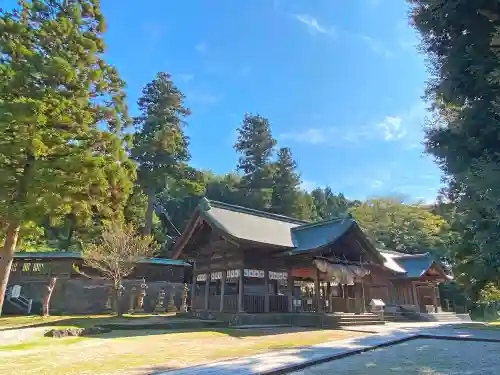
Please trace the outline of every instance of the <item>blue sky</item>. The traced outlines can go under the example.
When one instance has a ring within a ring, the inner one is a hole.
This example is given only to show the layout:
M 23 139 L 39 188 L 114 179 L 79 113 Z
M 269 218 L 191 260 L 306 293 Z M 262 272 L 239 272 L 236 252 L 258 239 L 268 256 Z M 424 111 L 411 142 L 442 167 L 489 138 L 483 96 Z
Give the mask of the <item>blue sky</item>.
M 187 96 L 187 103 L 192 111 L 187 132 L 191 138 L 192 165 L 222 174 L 235 169 L 237 158 L 232 146 L 236 138 L 236 131 L 245 112 L 258 113 L 269 118 L 278 146 L 290 146 L 298 163 L 305 189 L 327 185 L 351 198 L 361 199 L 375 195 L 403 194 L 412 199 L 433 200 L 440 185 L 440 172 L 430 157 L 423 155 L 422 132 L 426 111 L 421 98 L 427 76 L 424 59 L 416 50 L 417 36 L 407 23 L 408 6 L 405 1 L 385 0 L 258 0 L 176 1 L 154 0 L 138 2 L 130 0 L 102 0 L 102 7 L 108 23 L 106 37 L 108 61 L 116 66 L 127 83 L 131 113 L 136 114 L 136 101 L 143 85 L 150 81 L 158 71 L 171 72 L 176 83 Z

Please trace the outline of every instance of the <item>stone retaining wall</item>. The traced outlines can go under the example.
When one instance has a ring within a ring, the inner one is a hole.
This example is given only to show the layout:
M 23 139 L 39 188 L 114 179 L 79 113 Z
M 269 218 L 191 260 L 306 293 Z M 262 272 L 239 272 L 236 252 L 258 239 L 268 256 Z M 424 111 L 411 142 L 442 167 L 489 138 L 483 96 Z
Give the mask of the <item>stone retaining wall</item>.
M 50 311 L 53 314 L 96 314 L 109 312 L 111 308 L 109 302 L 109 298 L 111 291 L 111 285 L 109 281 L 101 279 L 58 279 L 51 298 Z M 144 299 L 144 310 L 149 313 L 156 306 L 160 290 L 165 292 L 162 311 L 166 310 L 171 293 L 174 297 L 174 302 L 177 309 L 181 309 L 184 284 L 164 281 L 146 282 L 147 287 Z M 40 305 L 46 292 L 47 280 L 25 282 L 19 281 L 12 282 L 12 285 L 16 284 L 21 286 L 21 293 L 34 301 L 34 305 Z M 126 280 L 123 283 L 124 291 L 122 299 L 122 308 L 126 311 L 129 309 L 131 300 L 137 301 L 137 298 L 131 298 L 132 288 L 135 287 L 134 295 L 138 294 L 142 280 Z

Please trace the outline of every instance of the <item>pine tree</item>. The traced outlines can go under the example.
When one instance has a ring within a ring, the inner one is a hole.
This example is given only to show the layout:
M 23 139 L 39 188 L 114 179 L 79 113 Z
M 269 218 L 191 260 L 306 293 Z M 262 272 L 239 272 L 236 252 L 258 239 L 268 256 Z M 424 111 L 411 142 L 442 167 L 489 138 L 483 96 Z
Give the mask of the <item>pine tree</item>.
M 299 198 L 301 178 L 297 170 L 297 162 L 293 159 L 291 151 L 289 148 L 281 148 L 278 152 L 278 157 L 274 167 L 274 183 L 272 193 L 271 208 L 273 212 L 287 216 L 296 217 L 299 211 Z
M 190 158 L 188 147 L 189 141 L 183 130 L 185 123 L 184 118 L 191 113 L 184 105 L 184 95 L 173 83 L 169 74 L 160 72 L 154 80 L 146 85 L 138 102 L 139 107 L 142 113 L 134 121 L 137 131 L 134 137 L 134 145 L 132 151 L 132 157 L 139 164 L 138 181 L 148 198 L 148 205 L 145 219 L 144 234 L 152 234 L 153 222 L 153 217 L 157 196 L 169 183 L 179 185 L 185 177 L 186 164 Z
M 271 160 L 276 141 L 272 136 L 269 121 L 259 115 L 255 115 L 245 114 L 242 126 L 238 129 L 239 135 L 236 144 L 233 146 L 240 155 L 237 169 L 243 173 L 241 188 L 245 190 L 245 205 L 257 209 L 263 210 L 270 209 L 273 183 L 273 170 Z
M 0 312 L 20 231 L 27 223 L 43 221 L 47 216 L 52 220 L 71 214 L 80 222 L 94 220 L 96 212 L 101 218 L 110 218 L 122 212 L 123 198 L 128 195 L 135 169 L 127 157 L 122 130 L 127 123 L 127 108 L 125 102 L 124 85 L 116 70 L 102 59 L 105 47 L 102 36 L 106 26 L 98 2 L 90 0 L 69 1 L 34 0 L 19 2 L 19 8 L 12 11 L 0 11 L 0 135 L 0 217 L 5 239 L 0 254 Z

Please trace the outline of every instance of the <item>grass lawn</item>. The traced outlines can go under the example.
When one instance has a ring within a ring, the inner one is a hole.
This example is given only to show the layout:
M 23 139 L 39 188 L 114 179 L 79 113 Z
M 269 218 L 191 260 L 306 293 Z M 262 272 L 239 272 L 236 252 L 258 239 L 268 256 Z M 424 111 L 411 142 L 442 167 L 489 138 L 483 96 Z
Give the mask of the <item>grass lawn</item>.
M 136 375 L 179 368 L 229 358 L 246 356 L 266 351 L 318 344 L 327 341 L 366 336 L 366 333 L 337 330 L 308 330 L 300 328 L 276 328 L 261 330 L 213 329 L 188 332 L 160 330 L 134 330 L 116 331 L 92 337 L 55 339 L 51 338 L 41 338 L 15 345 L 0 346 L 0 374 L 49 374 L 53 375 L 92 374 L 115 374 Z
M 71 316 L 51 316 L 47 317 L 35 316 L 24 316 L 0 317 L 0 331 L 14 328 L 62 326 L 87 327 L 103 324 L 116 323 L 132 323 L 135 321 L 142 321 L 147 318 L 155 319 L 156 318 L 166 317 L 173 318 L 175 313 L 170 314 L 153 315 L 149 314 L 135 314 L 131 315 L 127 314 L 120 318 L 110 315 L 93 315 Z
M 491 322 L 485 322 L 465 323 L 454 326 L 456 327 L 453 328 L 458 329 L 462 329 L 466 328 L 470 329 L 491 330 L 500 330 L 500 321 L 493 321 Z

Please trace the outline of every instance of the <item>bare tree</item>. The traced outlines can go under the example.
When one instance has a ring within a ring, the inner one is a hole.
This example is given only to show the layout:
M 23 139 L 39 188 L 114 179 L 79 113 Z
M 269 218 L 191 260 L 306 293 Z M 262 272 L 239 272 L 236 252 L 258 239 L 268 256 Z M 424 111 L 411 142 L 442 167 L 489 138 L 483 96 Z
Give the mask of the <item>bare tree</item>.
M 51 296 L 56 284 L 57 278 L 55 277 L 51 277 L 47 286 L 46 287 L 46 292 L 43 298 L 42 310 L 41 315 L 44 316 L 49 316 L 49 309 Z
M 132 273 L 138 261 L 145 257 L 150 255 L 153 250 L 153 241 L 152 237 L 146 236 L 139 236 L 132 227 L 119 224 L 112 224 L 106 228 L 102 235 L 100 243 L 87 246 L 83 254 L 84 261 L 84 265 L 92 268 L 98 271 L 104 277 L 112 282 L 114 301 L 114 310 L 119 317 L 122 313 L 120 303 L 123 288 L 122 284 L 122 280 Z

